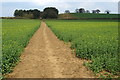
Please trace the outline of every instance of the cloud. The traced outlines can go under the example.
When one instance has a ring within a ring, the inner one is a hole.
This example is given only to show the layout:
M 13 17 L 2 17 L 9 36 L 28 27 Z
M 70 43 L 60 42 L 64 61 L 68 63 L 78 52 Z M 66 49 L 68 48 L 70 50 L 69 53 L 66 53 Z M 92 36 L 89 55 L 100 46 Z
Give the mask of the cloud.
M 44 8 L 47 7 L 57 7 L 55 8 L 59 9 L 60 12 L 64 12 L 64 10 L 70 9 L 73 5 L 74 7 L 73 3 L 72 5 L 66 2 L 61 2 L 63 1 L 59 2 L 59 0 L 54 0 L 56 1 L 51 0 L 47 0 L 50 2 L 46 2 L 42 1 L 44 2 L 39 2 L 40 1 L 38 0 L 35 1 L 39 1 L 37 2 L 33 2 L 34 5 L 41 6 Z
M 52 3 L 58 3 L 60 1 L 58 0 L 35 0 L 33 1 L 34 0 L 30 1 L 37 5 L 48 5 Z
M 43 4 L 44 2 L 44 4 L 52 2 L 119 2 L 119 0 L 105 0 L 107 1 L 103 0 L 83 0 L 85 1 L 81 0 L 2 0 L 2 2 L 37 2 Z
M 96 3 L 94 2 L 84 2 L 79 4 L 81 5 L 79 6 L 86 8 L 90 8 L 94 6 L 95 6 Z

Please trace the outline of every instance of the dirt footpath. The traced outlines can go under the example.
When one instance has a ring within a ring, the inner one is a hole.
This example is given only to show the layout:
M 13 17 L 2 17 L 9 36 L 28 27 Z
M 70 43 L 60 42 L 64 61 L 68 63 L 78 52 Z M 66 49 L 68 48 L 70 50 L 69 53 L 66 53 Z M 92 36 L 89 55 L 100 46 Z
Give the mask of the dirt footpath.
M 6 76 L 9 78 L 94 78 L 94 77 L 91 71 L 87 70 L 83 65 L 83 60 L 81 60 L 77 58 L 72 54 L 71 50 L 64 42 L 59 40 L 54 34 L 46 25 L 43 21 L 41 24 L 41 26 L 33 36 L 30 41 L 28 45 L 25 49 L 22 55 L 21 54 L 21 59 L 19 64 L 15 67 L 13 72 Z

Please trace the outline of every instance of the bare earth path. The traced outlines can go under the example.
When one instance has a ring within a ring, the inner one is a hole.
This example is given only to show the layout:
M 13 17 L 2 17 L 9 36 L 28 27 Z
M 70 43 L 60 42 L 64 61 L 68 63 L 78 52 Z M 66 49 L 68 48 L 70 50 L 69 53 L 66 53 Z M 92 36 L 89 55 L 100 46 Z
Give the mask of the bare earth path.
M 20 62 L 15 68 L 13 72 L 8 75 L 7 76 L 7 77 L 12 78 L 94 78 L 91 71 L 87 70 L 83 65 L 83 60 L 81 60 L 75 57 L 71 52 L 70 48 L 57 38 L 52 31 L 48 28 L 44 22 L 43 23 L 42 21 L 41 26 L 31 39 L 28 45 L 25 49 L 21 57 L 21 61 Z

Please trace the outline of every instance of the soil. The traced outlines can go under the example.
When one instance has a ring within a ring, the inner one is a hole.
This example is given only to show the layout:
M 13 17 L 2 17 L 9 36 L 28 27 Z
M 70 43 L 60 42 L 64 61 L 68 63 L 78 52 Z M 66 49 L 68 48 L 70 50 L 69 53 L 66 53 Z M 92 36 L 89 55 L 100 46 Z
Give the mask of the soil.
M 22 54 L 20 58 L 20 61 L 18 65 L 14 68 L 13 72 L 7 75 L 8 78 L 94 78 L 92 71 L 91 71 L 84 66 L 83 67 L 84 60 L 81 59 L 76 57 L 73 53 L 72 55 L 72 51 L 69 46 L 64 43 L 64 42 L 59 40 L 55 35 L 47 26 L 45 23 L 46 22 L 41 22 L 41 26 L 40 27 L 33 36 L 29 42 L 29 43 Z

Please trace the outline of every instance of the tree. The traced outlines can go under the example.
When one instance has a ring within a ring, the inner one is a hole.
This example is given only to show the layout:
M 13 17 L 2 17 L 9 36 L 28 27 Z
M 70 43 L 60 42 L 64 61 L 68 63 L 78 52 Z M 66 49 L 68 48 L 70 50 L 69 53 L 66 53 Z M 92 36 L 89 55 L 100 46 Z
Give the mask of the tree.
M 84 8 L 80 8 L 79 11 L 79 13 L 85 13 L 85 9 Z
M 48 19 L 51 18 L 49 19 L 53 18 L 57 18 L 58 16 L 58 11 L 59 13 L 58 9 L 57 9 L 54 7 L 48 7 L 44 9 L 42 16 L 42 18 Z
M 35 18 L 35 19 L 40 17 L 41 14 L 39 10 L 35 9 L 33 10 L 29 9 L 31 10 L 15 10 L 14 15 L 15 17 L 24 18 Z
M 101 11 L 98 9 L 97 8 L 96 13 L 99 13 Z
M 90 11 L 88 10 L 86 10 L 86 13 L 90 13 Z
M 75 13 L 79 13 L 79 9 L 75 9 Z
M 92 13 L 96 13 L 96 10 L 92 10 Z
M 15 18 L 17 16 L 19 16 L 19 10 L 15 10 L 14 14 Z
M 35 19 L 40 18 L 40 11 L 36 9 L 33 10 L 33 15 Z
M 105 13 L 110 14 L 110 10 L 105 10 Z
M 69 10 L 65 10 L 65 13 L 70 13 L 70 11 Z
M 22 10 L 19 10 L 18 12 L 18 16 L 19 16 L 23 17 L 23 13 L 24 14 Z

